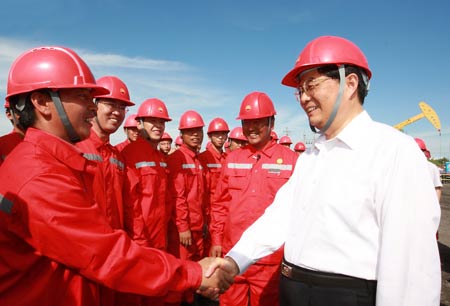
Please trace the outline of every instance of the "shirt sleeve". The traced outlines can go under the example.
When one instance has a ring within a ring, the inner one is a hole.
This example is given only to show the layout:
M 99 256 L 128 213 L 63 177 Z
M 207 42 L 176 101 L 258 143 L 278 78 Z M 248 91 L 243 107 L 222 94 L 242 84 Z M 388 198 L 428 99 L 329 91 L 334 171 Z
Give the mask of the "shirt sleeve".
M 128 164 L 126 172 L 126 177 L 123 188 L 124 224 L 124 229 L 132 239 L 138 244 L 144 246 L 148 246 L 148 234 L 144 219 L 143 213 L 140 200 L 141 191 L 139 189 L 139 176 L 136 169 Z
M 187 200 L 187 194 L 185 177 L 182 171 L 182 161 L 175 153 L 168 158 L 169 175 L 168 182 L 168 189 L 171 195 L 171 201 L 175 218 L 175 222 L 179 232 L 183 232 L 190 229 L 189 216 L 189 208 Z
M 282 246 L 286 239 L 287 233 L 289 226 L 287 221 L 291 210 L 295 202 L 293 197 L 296 178 L 296 169 L 293 174 L 287 182 L 280 188 L 275 197 L 274 201 L 265 211 L 263 215 L 259 218 L 248 228 L 244 232 L 240 239 L 226 255 L 232 258 L 237 264 L 242 275 L 248 268 L 248 267 L 264 256 L 270 255 Z
M 408 149 L 407 143 L 398 149 L 397 155 L 393 159 L 389 169 L 385 169 L 383 185 L 379 188 L 376 202 L 380 204 L 378 213 L 380 225 L 380 242 L 377 275 L 378 284 L 376 302 L 376 306 L 410 306 L 439 305 L 440 301 L 441 276 L 439 254 L 435 235 L 438 228 L 440 216 L 439 204 L 430 178 L 425 159 L 421 156 L 421 152 L 412 147 L 412 142 Z
M 14 204 L 11 223 L 8 227 L 35 249 L 37 254 L 41 254 L 60 264 L 70 267 L 78 271 L 82 275 L 89 279 L 119 291 L 126 291 L 144 295 L 157 296 L 163 296 L 172 291 L 181 292 L 185 290 L 196 289 L 201 285 L 202 271 L 200 265 L 194 262 L 181 261 L 171 255 L 155 249 L 140 247 L 130 239 L 124 231 L 112 229 L 97 206 L 85 192 L 79 180 L 69 173 L 62 173 L 50 171 L 29 180 L 25 186 L 16 194 L 11 199 Z

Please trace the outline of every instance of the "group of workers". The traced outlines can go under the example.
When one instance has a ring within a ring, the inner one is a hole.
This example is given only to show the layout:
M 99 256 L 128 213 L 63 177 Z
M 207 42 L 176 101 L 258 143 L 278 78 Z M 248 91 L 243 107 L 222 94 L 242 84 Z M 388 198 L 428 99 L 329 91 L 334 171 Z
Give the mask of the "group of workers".
M 114 75 L 95 79 L 87 64 L 71 49 L 55 46 L 34 48 L 23 53 L 12 64 L 8 78 L 6 102 L 7 115 L 15 127 L 13 132 L 1 138 L 0 199 L 0 305 L 210 305 L 312 305 L 407 306 L 440 305 L 440 264 L 436 238 L 440 215 L 439 204 L 425 158 L 412 138 L 386 125 L 373 121 L 363 107 L 372 74 L 363 52 L 351 41 L 338 36 L 321 36 L 309 42 L 301 52 L 293 69 L 282 79 L 282 84 L 295 88 L 298 101 L 318 137 L 308 150 L 302 142 L 289 149 L 292 142 L 288 136 L 278 137 L 274 131 L 276 110 L 272 99 L 265 92 L 253 91 L 246 95 L 236 109 L 241 125 L 231 131 L 223 118 L 214 118 L 207 127 L 208 145 L 201 153 L 205 123 L 198 111 L 188 109 L 180 116 L 175 150 L 170 146 L 173 140 L 165 131 L 166 123 L 172 120 L 166 103 L 157 98 L 149 98 L 140 104 L 136 113 L 125 119 L 127 108 L 133 105 L 126 84 Z M 124 123 L 127 139 L 114 147 L 110 142 L 110 137 Z

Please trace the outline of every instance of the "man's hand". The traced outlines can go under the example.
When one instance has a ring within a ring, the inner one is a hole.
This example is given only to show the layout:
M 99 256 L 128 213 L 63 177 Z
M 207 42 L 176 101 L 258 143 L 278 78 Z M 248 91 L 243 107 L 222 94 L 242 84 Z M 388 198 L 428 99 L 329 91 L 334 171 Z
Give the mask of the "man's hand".
M 212 257 L 221 257 L 222 255 L 222 247 L 219 245 L 213 245 L 210 250 L 210 254 L 208 254 Z
M 192 243 L 192 238 L 191 231 L 189 230 L 182 232 L 179 233 L 180 242 L 182 245 L 186 247 L 191 245 Z
M 234 281 L 234 277 L 238 274 L 239 270 L 235 262 L 231 259 L 227 260 L 219 257 L 213 258 L 210 257 L 202 259 L 199 263 L 202 267 L 203 273 L 202 282 L 200 287 L 197 291 L 197 293 L 201 294 L 211 299 L 217 300 L 220 293 L 224 292 L 231 286 Z

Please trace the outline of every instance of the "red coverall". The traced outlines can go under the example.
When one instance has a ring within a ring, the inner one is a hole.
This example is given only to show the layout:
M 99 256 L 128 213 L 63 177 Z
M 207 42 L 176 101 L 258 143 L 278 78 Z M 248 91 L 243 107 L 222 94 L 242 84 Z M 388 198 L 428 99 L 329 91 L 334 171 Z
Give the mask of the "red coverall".
M 219 152 L 210 145 L 204 152 L 200 153 L 198 157 L 201 162 L 207 167 L 209 174 L 210 179 L 209 182 L 209 187 L 210 199 L 209 203 L 211 203 L 214 197 L 216 187 L 223 169 L 223 165 L 225 161 L 227 154 L 226 152 Z M 211 247 L 211 240 L 209 234 L 204 241 L 204 256 L 209 256 L 209 252 Z M 207 224 L 209 225 L 211 222 L 209 213 L 207 216 Z M 210 213 L 210 208 L 206 210 Z
M 211 206 L 211 214 L 212 220 L 210 229 L 213 245 L 220 245 L 225 255 L 239 239 L 244 231 L 257 219 L 263 214 L 265 210 L 272 202 L 279 188 L 288 180 L 292 173 L 298 156 L 295 152 L 271 140 L 262 151 L 257 151 L 249 145 L 228 153 L 222 175 L 216 189 L 216 196 Z M 273 254 L 263 258 L 253 265 L 244 273 L 240 276 L 236 277 L 234 285 L 224 294 L 220 298 L 221 305 L 230 305 L 234 306 L 247 305 L 268 305 L 273 306 L 278 305 L 279 270 L 283 252 L 281 248 Z
M 173 219 L 176 226 L 176 231 L 172 226 L 170 229 L 169 251 L 183 259 L 198 260 L 203 258 L 204 250 L 203 240 L 206 221 L 209 197 L 207 180 L 209 179 L 206 168 L 201 163 L 196 152 L 192 151 L 183 143 L 182 146 L 168 157 L 169 179 L 169 193 L 171 197 L 171 203 L 173 211 Z M 191 230 L 192 240 L 192 245 L 188 247 L 181 245 L 179 241 L 179 232 L 184 232 L 188 230 Z
M 23 139 L 22 135 L 14 131 L 12 131 L 12 132 L 1 137 L 0 138 L 0 165 L 1 165 L 7 156 Z
M 113 229 L 123 229 L 123 214 L 124 216 L 122 197 L 122 191 L 125 175 L 124 163 L 118 150 L 113 147 L 109 142 L 104 142 L 96 133 L 92 128 L 89 137 L 75 145 L 82 151 L 85 158 L 96 163 L 96 169 L 94 175 L 86 177 L 87 187 L 94 196 L 95 201 L 102 211 L 108 222 Z M 104 287 L 100 287 L 101 301 L 102 305 L 116 305 L 121 298 L 120 293 L 116 293 L 112 290 Z
M 124 212 L 122 190 L 125 178 L 125 167 L 123 159 L 118 150 L 112 146 L 109 142 L 103 142 L 92 128 L 89 138 L 76 144 L 77 147 L 83 152 L 83 156 L 87 159 L 96 162 L 97 169 L 93 178 L 92 185 L 94 197 L 96 202 L 99 206 L 104 214 L 108 222 L 113 229 L 123 229 L 123 218 Z
M 124 201 L 129 209 L 126 209 L 125 220 L 125 226 L 126 230 L 129 234 L 138 244 L 155 248 L 165 251 L 167 248 L 167 231 L 169 212 L 169 204 L 167 200 L 167 165 L 165 156 L 159 151 L 154 149 L 149 142 L 139 136 L 136 141 L 129 143 L 122 152 L 125 162 L 127 170 L 127 181 L 124 187 Z M 153 306 L 164 305 L 164 297 L 143 297 L 142 305 L 149 305 Z M 175 297 L 170 297 L 170 300 L 178 300 L 178 295 Z
M 120 152 L 124 151 L 122 150 L 131 142 L 127 139 L 122 142 L 116 145 L 115 146 L 116 149 Z
M 125 220 L 127 232 L 140 244 L 146 245 L 163 250 L 167 250 L 167 225 L 169 217 L 169 205 L 167 197 L 167 165 L 165 156 L 159 151 L 154 149 L 144 138 L 140 138 L 126 146 L 122 153 L 127 169 L 127 176 L 128 180 L 124 192 L 124 202 L 134 210 L 134 215 L 128 215 Z
M 154 296 L 163 296 L 171 292 L 180 292 L 197 288 L 201 284 L 202 270 L 197 263 L 181 261 L 166 253 L 155 249 L 140 247 L 132 241 L 124 231 L 112 229 L 87 188 L 85 178 L 96 165 L 85 159 L 76 147 L 50 134 L 29 127 L 24 140 L 9 156 L 0 169 L 0 285 L 0 305 L 48 305 L 83 306 L 100 305 L 99 296 L 99 284 L 109 287 L 114 290 Z

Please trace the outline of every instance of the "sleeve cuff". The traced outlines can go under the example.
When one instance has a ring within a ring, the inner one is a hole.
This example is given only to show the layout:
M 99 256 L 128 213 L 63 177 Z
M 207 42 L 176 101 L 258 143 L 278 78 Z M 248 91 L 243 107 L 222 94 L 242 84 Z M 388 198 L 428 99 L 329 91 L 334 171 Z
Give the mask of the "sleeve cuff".
M 236 251 L 231 250 L 224 256 L 226 257 L 230 257 L 235 261 L 239 268 L 239 274 L 243 274 L 250 266 L 256 262 L 257 261 L 252 260 L 241 254 L 236 252 Z

